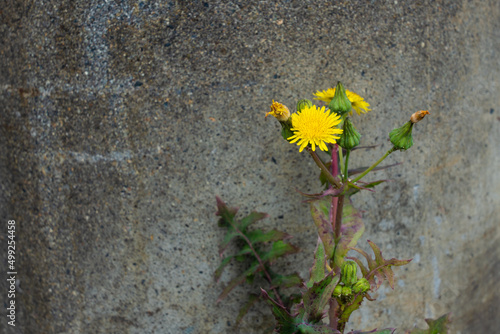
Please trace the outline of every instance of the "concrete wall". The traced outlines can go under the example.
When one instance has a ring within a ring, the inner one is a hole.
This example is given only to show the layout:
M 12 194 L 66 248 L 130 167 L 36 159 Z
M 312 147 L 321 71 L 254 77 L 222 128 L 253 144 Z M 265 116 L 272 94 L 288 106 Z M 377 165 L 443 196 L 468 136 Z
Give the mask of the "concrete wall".
M 161 1 L 7 0 L 0 10 L 0 149 L 0 207 L 2 252 L 5 256 L 7 219 L 17 220 L 18 311 L 16 328 L 8 326 L 3 312 L 0 333 L 263 333 L 274 321 L 266 304 L 251 310 L 240 331 L 233 327 L 238 308 L 258 286 L 237 288 L 222 305 L 214 303 L 223 286 L 242 269 L 236 265 L 229 268 L 218 285 L 211 276 L 220 262 L 216 249 L 223 236 L 215 221 L 215 194 L 245 212 L 255 209 L 272 215 L 259 226 L 286 230 L 303 251 L 277 265 L 289 272 L 298 271 L 306 277 L 317 239 L 307 206 L 295 190 L 318 191 L 317 173 L 309 156 L 281 139 L 278 122 L 263 117 L 273 99 L 293 107 L 299 98 L 312 98 L 312 93 L 332 86 L 338 80 L 365 98 L 374 109 L 367 115 L 353 118 L 365 145 L 382 144 L 379 148 L 352 156 L 352 166 L 366 166 L 389 148 L 386 134 L 416 110 L 429 109 L 432 114 L 414 129 L 415 147 L 404 153 L 397 152 L 387 160 L 404 164 L 374 177 L 391 178 L 395 181 L 354 199 L 355 205 L 363 211 L 367 229 L 360 246 L 367 249 L 366 238 L 377 242 L 387 257 L 414 258 L 404 269 L 396 268 L 397 289 L 380 288 L 377 302 L 367 303 L 353 316 L 348 328 L 398 327 L 400 333 L 415 326 L 426 327 L 422 319 L 452 312 L 452 333 L 491 333 L 499 331 L 500 181 L 500 93 L 500 3 L 496 1 Z M 6 279 L 0 279 L 0 290 L 7 291 Z

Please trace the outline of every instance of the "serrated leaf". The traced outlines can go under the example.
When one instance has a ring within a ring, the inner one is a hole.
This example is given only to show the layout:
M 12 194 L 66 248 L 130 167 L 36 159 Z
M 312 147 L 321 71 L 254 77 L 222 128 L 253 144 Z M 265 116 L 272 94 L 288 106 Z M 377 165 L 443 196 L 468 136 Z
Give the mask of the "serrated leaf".
M 240 308 L 238 315 L 236 319 L 236 325 L 234 326 L 238 327 L 241 322 L 241 321 L 246 314 L 247 314 L 249 310 L 260 298 L 260 296 L 256 294 L 250 294 L 249 300 Z
M 298 332 L 295 333 L 308 334 L 341 334 L 341 332 L 337 330 L 326 325 L 323 325 L 311 324 L 302 323 L 297 326 Z
M 294 334 L 297 328 L 296 325 L 297 319 L 292 316 L 284 307 L 272 299 L 265 290 L 261 288 L 262 297 L 272 306 L 272 312 L 275 318 L 278 323 L 276 327 L 279 331 L 279 333 L 288 334 Z
M 309 289 L 314 285 L 312 284 L 319 282 L 324 279 L 325 275 L 326 261 L 325 247 L 324 249 L 323 243 L 318 236 L 317 246 L 315 252 L 313 265 L 310 270 L 310 280 L 306 285 Z
M 313 286 L 306 291 L 303 296 L 303 307 L 304 309 L 302 313 L 303 315 L 303 319 L 311 323 L 316 323 L 320 321 L 324 316 L 324 308 L 328 302 L 331 298 L 333 291 L 339 280 L 339 276 L 333 276 L 333 273 L 331 273 L 319 282 L 313 284 Z
M 254 211 L 245 217 L 241 219 L 240 223 L 237 225 L 239 230 L 242 232 L 246 232 L 246 228 L 250 225 L 269 216 L 267 213 L 256 212 Z
M 277 332 L 281 334 L 295 334 L 299 333 L 316 334 L 341 334 L 338 330 L 329 327 L 325 325 L 308 323 L 308 322 L 298 316 L 293 316 L 281 305 L 275 301 L 269 296 L 265 290 L 261 289 L 262 295 L 272 307 L 272 312 L 276 319 L 278 323 L 276 327 Z
M 410 334 L 447 334 L 449 329 L 448 327 L 451 321 L 450 319 L 450 315 L 449 313 L 442 316 L 437 319 L 425 319 L 425 320 L 429 326 L 429 329 L 425 330 L 416 329 L 411 331 L 408 331 L 405 333 Z
M 239 221 L 235 220 L 235 216 L 238 210 L 237 208 L 230 208 L 218 197 L 216 197 L 217 205 L 218 211 L 217 209 L 216 215 L 220 216 L 219 222 L 219 226 L 228 228 L 223 240 L 219 246 L 219 254 L 222 255 L 224 251 L 227 247 L 233 238 L 241 234 L 240 232 L 245 233 L 247 227 L 251 224 L 268 216 L 266 213 L 253 212 Z M 240 231 L 239 233 L 237 229 Z
M 341 236 L 339 241 L 335 249 L 334 260 L 335 264 L 340 267 L 343 261 L 349 250 L 357 244 L 357 242 L 364 232 L 365 228 L 362 220 L 361 215 L 353 206 L 351 200 L 344 202 L 342 223 L 341 230 Z
M 327 197 L 310 203 L 311 213 L 314 222 L 317 228 L 319 236 L 323 243 L 327 257 L 332 258 L 335 245 L 334 238 L 334 234 L 332 226 L 330 219 L 330 212 L 332 200 L 331 197 Z
M 348 334 L 392 334 L 394 333 L 396 329 L 392 328 L 388 328 L 386 329 L 378 330 L 374 329 L 374 330 L 368 332 L 354 331 L 349 332 Z
M 266 233 L 261 230 L 253 230 L 255 231 L 250 231 L 246 233 L 247 236 L 249 240 L 253 243 L 274 241 L 288 239 L 292 237 L 287 233 L 276 230 L 272 230 Z
M 241 284 L 246 281 L 248 276 L 250 276 L 260 270 L 261 270 L 260 264 L 256 261 L 255 261 L 244 273 L 230 281 L 224 290 L 222 291 L 217 300 L 216 303 L 218 303 L 228 295 L 237 285 Z
M 267 261 L 271 262 L 279 257 L 286 255 L 295 253 L 299 251 L 299 248 L 290 244 L 286 243 L 281 240 L 277 240 L 279 241 L 273 242 L 271 249 L 268 252 L 264 252 L 261 258 L 263 262 L 267 262 Z
M 375 256 L 375 259 L 374 259 L 364 251 L 360 249 L 352 247 L 351 249 L 355 250 L 366 258 L 368 265 L 368 270 L 369 270 L 368 274 L 366 268 L 360 266 L 364 277 L 374 286 L 374 276 L 378 277 L 378 281 L 376 286 L 377 290 L 380 286 L 384 278 L 387 279 L 392 289 L 394 289 L 394 274 L 391 268 L 393 266 L 400 266 L 408 264 L 413 259 L 405 260 L 400 260 L 393 258 L 389 260 L 384 259 L 380 250 L 379 247 L 369 240 L 367 241 L 372 249 Z M 359 266 L 360 261 L 355 259 Z
M 237 253 L 233 255 L 225 257 L 222 261 L 220 265 L 215 272 L 214 275 L 215 280 L 218 281 L 224 269 L 231 261 L 234 258 L 239 261 L 241 261 L 245 259 L 244 255 L 251 254 L 252 252 L 251 248 L 247 245 L 244 245 L 241 250 Z
M 302 278 L 297 274 L 299 273 L 295 273 L 288 275 L 279 275 L 274 273 L 271 275 L 272 279 L 272 283 L 270 283 L 274 286 L 277 286 L 285 288 L 289 288 L 295 286 L 301 285 L 303 282 Z
M 391 180 L 377 180 L 379 181 L 375 181 L 368 183 L 364 184 L 363 186 L 359 185 L 359 183 L 365 183 L 358 180 L 358 184 L 352 184 L 354 183 L 349 182 L 350 187 L 348 191 L 344 192 L 346 196 L 351 196 L 362 190 L 366 190 L 374 192 L 375 191 L 370 188 L 373 188 L 378 185 L 385 182 L 389 182 Z
M 318 200 L 327 196 L 332 196 L 334 197 L 340 195 L 344 190 L 344 186 L 340 187 L 342 188 L 330 188 L 320 193 L 312 194 L 310 194 L 304 193 L 298 190 L 295 190 L 304 196 L 310 198 L 307 200 L 303 202 L 312 202 Z

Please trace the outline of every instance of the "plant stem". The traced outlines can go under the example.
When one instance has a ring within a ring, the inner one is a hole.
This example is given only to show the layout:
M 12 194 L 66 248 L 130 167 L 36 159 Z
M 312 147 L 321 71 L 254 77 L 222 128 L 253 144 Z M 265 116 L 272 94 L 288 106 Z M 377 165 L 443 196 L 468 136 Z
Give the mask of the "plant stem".
M 333 143 L 331 151 L 331 171 L 332 175 L 337 176 L 339 173 L 339 161 L 340 157 L 337 153 L 338 149 L 338 145 Z M 331 208 L 329 218 L 329 220 L 332 226 L 332 231 L 334 231 L 335 227 L 335 219 L 337 210 L 337 206 L 338 198 L 336 197 L 332 197 Z M 331 189 L 332 185 L 330 185 Z
M 334 328 L 336 329 L 338 325 L 339 311 L 339 305 L 336 299 L 335 298 L 331 298 L 329 302 L 329 310 L 328 315 L 329 313 L 329 327 Z
M 231 223 L 232 226 L 240 235 L 246 242 L 247 243 L 254 254 L 254 255 L 258 261 L 260 266 L 261 266 L 262 270 L 271 286 L 271 288 L 275 294 L 276 298 L 280 304 L 284 307 L 286 305 L 284 305 L 276 288 L 272 286 L 272 280 L 262 261 L 262 260 L 254 248 L 251 242 L 244 233 L 239 230 L 235 224 Z
M 367 174 L 374 168 L 379 164 L 390 154 L 396 150 L 396 149 L 397 148 L 393 147 L 387 151 L 384 156 L 383 156 L 376 162 L 362 173 L 352 181 L 354 183 L 358 181 Z
M 330 183 L 336 187 L 337 188 L 341 188 L 342 185 L 340 183 L 330 172 L 318 156 L 315 151 L 313 151 L 308 147 L 307 149 L 310 154 L 317 165 L 325 175 Z
M 338 198 L 336 214 L 334 228 L 335 243 L 337 244 L 339 242 L 341 233 L 342 218 L 344 199 L 345 195 L 343 195 L 336 197 Z
M 340 171 L 342 175 L 345 175 L 345 170 L 342 168 L 344 168 L 343 163 L 343 152 L 342 148 L 338 148 L 338 146 L 336 143 L 335 146 L 337 148 L 338 152 L 338 163 L 340 167 Z M 333 154 L 332 156 L 332 164 L 333 162 Z
M 343 179 L 345 182 L 348 178 L 348 166 L 349 158 L 351 150 L 347 150 L 346 152 L 345 163 L 344 171 L 343 175 L 344 175 Z

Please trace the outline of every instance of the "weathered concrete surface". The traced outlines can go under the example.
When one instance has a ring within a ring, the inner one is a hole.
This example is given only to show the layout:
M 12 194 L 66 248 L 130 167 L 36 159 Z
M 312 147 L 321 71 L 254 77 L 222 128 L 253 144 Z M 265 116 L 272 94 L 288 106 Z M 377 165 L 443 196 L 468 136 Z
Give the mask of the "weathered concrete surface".
M 214 215 L 216 194 L 246 212 L 255 208 L 272 216 L 260 226 L 280 228 L 295 236 L 294 242 L 304 250 L 280 265 L 291 272 L 297 270 L 306 276 L 316 238 L 308 209 L 295 189 L 317 191 L 317 174 L 308 156 L 280 139 L 278 122 L 262 118 L 272 99 L 293 106 L 297 100 L 342 80 L 348 88 L 364 96 L 374 111 L 354 119 L 365 144 L 383 144 L 379 149 L 352 156 L 352 165 L 365 166 L 388 149 L 387 133 L 416 110 L 429 109 L 432 115 L 415 128 L 413 149 L 390 157 L 388 162 L 405 161 L 390 173 L 381 172 L 378 177 L 395 179 L 374 194 L 360 194 L 354 204 L 365 212 L 366 236 L 380 245 L 386 256 L 415 259 L 405 269 L 396 269 L 397 290 L 381 288 L 377 302 L 363 305 L 347 328 L 371 329 L 390 326 L 405 329 L 425 326 L 422 318 L 453 312 L 453 333 L 491 333 L 499 331 L 500 187 L 500 91 L 500 3 L 496 1 L 206 1 L 7 1 L 0 10 L 1 200 L 0 210 L 2 255 L 5 251 L 7 218 L 17 221 L 17 261 L 20 283 L 16 328 L 9 327 L 2 312 L 0 333 L 261 333 L 274 322 L 267 306 L 256 307 L 245 319 L 241 331 L 233 328 L 237 310 L 252 288 L 237 288 L 223 305 L 214 305 L 223 284 L 215 284 L 211 275 L 220 262 L 216 248 L 222 237 Z M 222 278 L 226 283 L 240 268 L 233 266 Z M 3 268 L 0 291 L 7 291 Z

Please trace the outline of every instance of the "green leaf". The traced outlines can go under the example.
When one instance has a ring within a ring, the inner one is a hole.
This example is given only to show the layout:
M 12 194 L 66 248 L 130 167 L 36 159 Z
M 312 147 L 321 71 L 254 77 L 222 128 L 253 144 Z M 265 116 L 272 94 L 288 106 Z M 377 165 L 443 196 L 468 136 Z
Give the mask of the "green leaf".
M 251 212 L 248 216 L 244 217 L 238 225 L 238 229 L 242 232 L 246 232 L 246 228 L 250 225 L 269 216 L 267 213 L 263 213 L 257 212 L 253 211 L 255 212 Z
M 374 330 L 368 332 L 354 331 L 349 332 L 348 334 L 392 334 L 394 333 L 396 329 L 392 328 L 388 328 L 386 329 L 378 330 L 374 329 Z
M 349 190 L 344 194 L 347 196 L 351 196 L 362 190 L 368 190 L 382 183 L 390 181 L 388 180 L 377 180 L 379 181 L 375 181 L 362 185 L 364 186 L 353 187 L 355 188 L 349 188 Z M 358 183 L 361 183 L 359 180 Z
M 326 259 L 325 250 L 322 242 L 320 238 L 318 238 L 316 251 L 315 252 L 314 261 L 313 265 L 310 270 L 310 281 L 305 285 L 309 288 L 312 288 L 313 284 L 319 282 L 325 278 Z
M 216 303 L 218 303 L 228 295 L 237 285 L 241 284 L 247 280 L 247 277 L 261 270 L 259 263 L 256 260 L 244 273 L 230 281 L 224 290 L 222 291 L 217 300 Z
M 309 323 L 300 317 L 298 316 L 293 316 L 281 305 L 272 299 L 265 290 L 261 289 L 262 295 L 272 307 L 272 312 L 277 322 L 276 331 L 281 334 L 296 334 L 300 333 L 315 334 L 340 334 L 340 332 L 335 329 L 322 324 L 317 324 Z
M 335 246 L 334 238 L 334 234 L 332 226 L 330 219 L 330 211 L 331 207 L 332 199 L 331 197 L 324 197 L 324 198 L 310 203 L 311 210 L 311 214 L 318 231 L 318 234 L 323 243 L 327 257 L 332 259 Z
M 343 217 L 341 229 L 341 236 L 335 250 L 334 259 L 335 264 L 340 267 L 343 261 L 349 250 L 357 244 L 357 242 L 364 232 L 365 228 L 362 220 L 361 215 L 353 206 L 351 201 L 344 201 L 343 213 Z
M 251 254 L 252 252 L 251 248 L 247 245 L 244 245 L 240 251 L 236 254 L 229 256 L 225 257 L 222 261 L 220 265 L 217 269 L 214 274 L 214 278 L 217 282 L 218 281 L 222 273 L 224 268 L 228 265 L 233 258 L 235 258 L 239 261 L 243 261 L 244 259 L 244 255 Z
M 296 329 L 297 329 L 296 325 L 299 319 L 294 318 L 284 307 L 272 299 L 265 290 L 261 288 L 262 297 L 272 306 L 272 312 L 275 318 L 278 323 L 275 329 L 279 330 L 279 333 L 288 334 L 292 334 L 296 333 Z
M 288 288 L 295 286 L 301 285 L 303 282 L 302 278 L 296 273 L 288 275 L 280 275 L 273 273 L 271 274 L 270 274 L 272 278 L 272 285 L 281 287 Z
M 348 258 L 355 261 L 360 267 L 365 278 L 370 281 L 371 285 L 374 286 L 375 282 L 374 277 L 379 278 L 375 289 L 378 289 L 382 283 L 383 279 L 387 279 L 392 289 L 394 289 L 394 274 L 391 268 L 393 266 L 402 266 L 408 264 L 413 259 L 405 260 L 400 260 L 393 258 L 389 260 L 384 259 L 380 250 L 379 247 L 369 240 L 368 242 L 373 251 L 375 255 L 375 259 L 374 259 L 364 251 L 360 249 L 352 247 L 351 249 L 355 250 L 366 258 L 368 265 L 368 270 L 362 265 L 360 260 L 353 258 Z
M 272 247 L 270 251 L 263 253 L 263 255 L 261 258 L 263 262 L 267 262 L 267 261 L 271 262 L 277 258 L 286 255 L 295 253 L 299 251 L 299 248 L 290 244 L 286 243 L 282 240 L 278 240 L 272 244 Z
M 263 242 L 282 240 L 291 238 L 291 236 L 287 233 L 275 230 L 272 230 L 266 233 L 261 230 L 256 230 L 245 233 L 247 236 L 252 243 Z
M 306 291 L 303 296 L 303 308 L 304 308 L 302 312 L 303 316 L 302 318 L 307 321 L 313 323 L 319 323 L 324 316 L 324 308 L 332 296 L 333 291 L 339 280 L 339 276 L 333 276 L 332 272 L 321 281 L 313 284 L 313 286 Z
M 425 319 L 425 320 L 429 326 L 429 329 L 425 330 L 421 330 L 417 329 L 407 332 L 409 334 L 447 334 L 449 329 L 448 327 L 451 321 L 450 318 L 450 314 L 446 314 L 435 320 L 431 319 Z
M 223 240 L 219 246 L 219 254 L 223 254 L 224 251 L 234 237 L 241 235 L 240 232 L 244 233 L 246 232 L 246 228 L 251 224 L 268 216 L 266 213 L 253 212 L 248 215 L 241 220 L 241 222 L 237 222 L 234 218 L 238 210 L 237 208 L 228 208 L 226 204 L 218 197 L 216 197 L 217 205 L 218 211 L 217 209 L 216 215 L 220 216 L 219 223 L 219 227 L 227 227 L 227 232 Z M 237 229 L 241 230 L 240 231 L 239 233 Z

